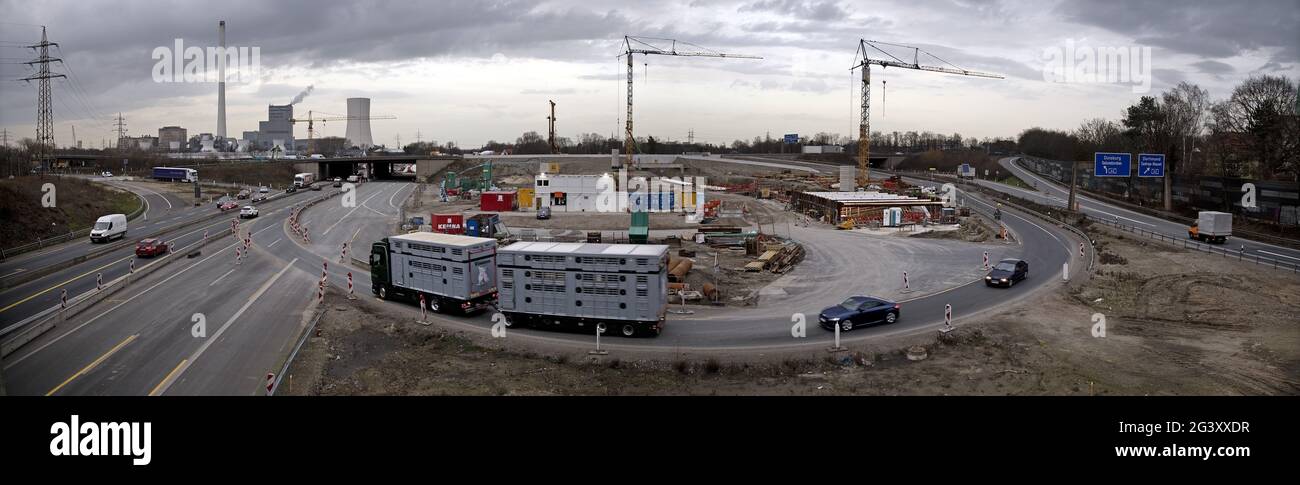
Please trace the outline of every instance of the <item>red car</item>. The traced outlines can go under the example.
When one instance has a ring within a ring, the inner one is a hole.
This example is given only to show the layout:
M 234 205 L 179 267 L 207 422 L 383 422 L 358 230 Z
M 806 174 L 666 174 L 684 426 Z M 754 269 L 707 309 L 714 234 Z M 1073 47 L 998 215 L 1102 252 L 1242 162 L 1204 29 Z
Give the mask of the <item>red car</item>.
M 219 210 L 224 211 L 235 209 L 239 207 L 238 203 L 234 201 L 227 201 L 222 203 L 218 205 Z
M 139 241 L 135 250 L 136 257 L 151 257 L 166 254 L 168 247 L 161 240 L 151 238 Z

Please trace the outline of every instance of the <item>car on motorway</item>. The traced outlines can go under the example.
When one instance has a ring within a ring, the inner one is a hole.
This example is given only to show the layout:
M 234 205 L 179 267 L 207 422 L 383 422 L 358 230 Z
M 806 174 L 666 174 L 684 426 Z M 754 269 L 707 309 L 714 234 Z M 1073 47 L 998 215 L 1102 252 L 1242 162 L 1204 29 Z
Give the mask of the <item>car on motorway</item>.
M 322 189 L 320 184 L 313 184 L 311 185 L 310 186 L 310 190 L 317 191 L 323 190 Z
M 986 286 L 1004 286 L 1009 287 L 1026 278 L 1028 270 L 1028 265 L 1026 261 L 1015 259 L 1003 259 L 994 266 L 985 277 Z
M 333 187 L 342 187 L 343 181 L 343 179 L 336 176 L 333 180 Z
M 136 257 L 151 257 L 166 254 L 168 250 L 168 246 L 158 239 L 154 238 L 149 238 L 138 241 L 135 251 Z
M 251 202 L 260 202 L 264 201 L 269 197 L 264 193 L 256 193 L 250 198 Z
M 253 206 L 244 206 L 240 211 L 239 216 L 241 219 L 246 218 L 255 218 L 259 216 L 259 212 L 257 208 Z
M 841 331 L 848 331 L 857 327 L 881 323 L 891 324 L 897 321 L 901 313 L 901 304 L 884 299 L 868 296 L 853 296 L 839 304 L 825 309 L 820 312 L 818 319 L 819 325 L 828 330 L 832 330 L 838 326 Z
M 261 186 L 258 191 L 258 192 L 262 194 L 266 194 L 269 193 L 269 188 L 265 186 Z
M 105 171 L 101 173 L 101 177 L 113 177 L 114 175 L 109 171 Z
M 225 200 L 218 203 L 218 209 L 224 212 L 238 208 L 239 204 L 233 200 Z
M 237 199 L 248 199 L 251 195 L 251 191 L 247 189 L 244 189 L 239 192 L 236 196 Z
M 297 187 L 293 185 L 289 185 L 285 190 L 286 193 L 294 193 L 297 191 Z
M 536 216 L 537 219 L 540 220 L 550 219 L 552 214 L 551 213 L 551 207 L 545 206 L 538 209 Z

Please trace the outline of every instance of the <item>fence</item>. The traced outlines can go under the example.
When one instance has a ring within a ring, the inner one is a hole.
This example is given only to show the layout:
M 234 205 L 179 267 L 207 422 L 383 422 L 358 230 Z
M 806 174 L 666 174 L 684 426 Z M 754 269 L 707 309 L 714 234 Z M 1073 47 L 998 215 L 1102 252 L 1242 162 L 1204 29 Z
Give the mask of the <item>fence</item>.
M 1275 269 L 1300 272 L 1300 263 L 1284 261 L 1278 259 L 1255 255 L 1246 256 L 1243 249 L 1235 251 L 1182 237 L 1165 234 L 1119 223 L 1119 222 L 1093 217 L 1088 217 L 1089 220 L 1113 227 L 1119 230 L 1180 247 L 1219 255 L 1226 259 L 1236 258 L 1238 261 L 1251 262 L 1261 266 L 1270 266 Z

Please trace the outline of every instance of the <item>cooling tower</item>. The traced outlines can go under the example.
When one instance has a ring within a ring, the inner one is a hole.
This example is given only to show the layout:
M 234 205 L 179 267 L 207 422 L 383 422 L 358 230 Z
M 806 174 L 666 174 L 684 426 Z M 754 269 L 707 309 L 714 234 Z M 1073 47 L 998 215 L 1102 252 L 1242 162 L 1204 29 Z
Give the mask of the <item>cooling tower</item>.
M 348 119 L 346 131 L 346 137 L 350 145 L 368 149 L 373 143 L 370 122 L 370 98 L 347 98 L 347 115 Z

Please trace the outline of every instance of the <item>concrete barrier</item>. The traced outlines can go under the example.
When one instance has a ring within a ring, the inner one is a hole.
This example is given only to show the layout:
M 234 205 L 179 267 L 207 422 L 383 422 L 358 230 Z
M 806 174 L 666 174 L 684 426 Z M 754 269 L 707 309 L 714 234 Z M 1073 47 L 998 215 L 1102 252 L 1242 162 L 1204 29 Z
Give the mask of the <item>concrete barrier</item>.
M 15 324 L 0 330 L 0 338 L 12 334 L 12 336 L 0 342 L 0 358 L 6 357 L 24 345 L 54 328 L 58 324 L 78 315 L 103 300 L 130 286 L 131 279 L 140 279 L 165 266 L 170 262 L 177 259 L 185 259 L 186 254 L 220 240 L 222 235 L 231 233 L 231 229 L 222 229 L 213 237 L 193 243 L 185 248 L 173 251 L 146 265 L 108 282 L 100 288 L 83 293 L 69 300 L 66 306 L 58 305 L 54 306 Z

